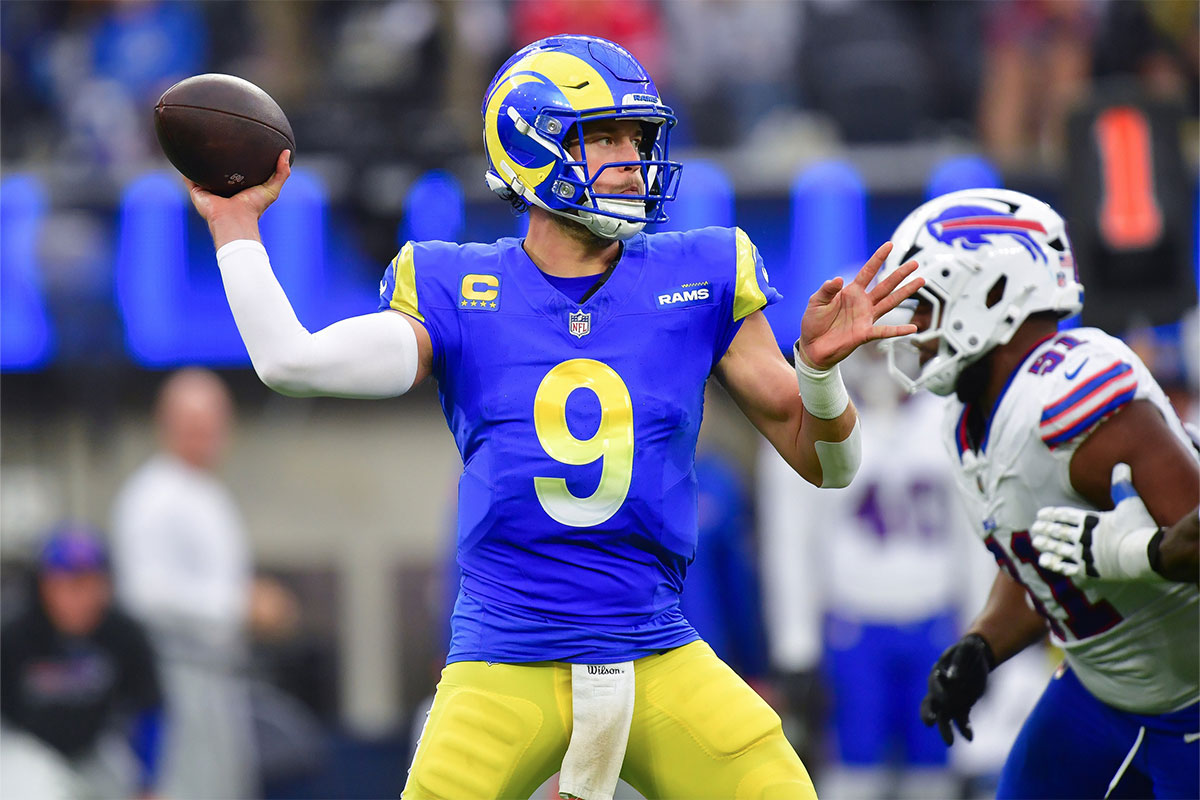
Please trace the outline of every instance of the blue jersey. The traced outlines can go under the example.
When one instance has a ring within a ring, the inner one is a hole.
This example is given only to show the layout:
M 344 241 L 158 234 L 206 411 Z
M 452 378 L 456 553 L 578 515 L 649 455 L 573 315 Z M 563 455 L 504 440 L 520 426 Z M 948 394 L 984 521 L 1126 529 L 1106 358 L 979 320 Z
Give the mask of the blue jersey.
M 459 483 L 457 559 L 462 573 L 448 660 L 613 662 L 637 658 L 699 638 L 679 610 L 679 595 L 697 544 L 697 489 L 694 462 L 706 381 L 747 315 L 780 298 L 769 285 L 758 251 L 741 229 L 709 228 L 685 233 L 640 234 L 626 242 L 619 261 L 599 290 L 580 304 L 555 289 L 514 238 L 491 244 L 407 243 L 389 266 L 381 288 L 381 305 L 420 319 L 430 336 L 441 404 L 465 466 Z

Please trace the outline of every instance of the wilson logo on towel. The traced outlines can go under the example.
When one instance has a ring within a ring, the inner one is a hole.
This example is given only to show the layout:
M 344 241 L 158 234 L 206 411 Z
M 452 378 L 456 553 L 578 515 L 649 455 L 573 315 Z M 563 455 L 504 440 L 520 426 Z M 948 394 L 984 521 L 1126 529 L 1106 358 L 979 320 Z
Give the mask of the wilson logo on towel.
M 601 665 L 587 665 L 588 674 L 595 675 L 624 674 L 623 669 Z

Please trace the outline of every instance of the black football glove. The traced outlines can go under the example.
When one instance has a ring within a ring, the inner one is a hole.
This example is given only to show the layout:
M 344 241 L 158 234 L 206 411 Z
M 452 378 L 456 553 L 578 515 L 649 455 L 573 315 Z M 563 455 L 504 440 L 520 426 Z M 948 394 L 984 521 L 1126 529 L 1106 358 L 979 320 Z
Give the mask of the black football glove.
M 951 721 L 957 726 L 962 735 L 970 742 L 974 737 L 969 722 L 969 711 L 985 691 L 988 675 L 995 665 L 995 658 L 990 646 L 980 635 L 973 633 L 967 635 L 944 652 L 935 664 L 928 678 L 928 692 L 920 706 L 921 719 L 927 727 L 936 722 L 940 733 L 947 746 L 953 745 L 954 737 Z

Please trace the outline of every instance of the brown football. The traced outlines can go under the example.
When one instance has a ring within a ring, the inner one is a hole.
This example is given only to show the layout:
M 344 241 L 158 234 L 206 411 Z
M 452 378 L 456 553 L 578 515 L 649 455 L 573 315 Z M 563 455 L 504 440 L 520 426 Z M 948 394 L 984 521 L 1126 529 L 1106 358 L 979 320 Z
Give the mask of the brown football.
M 273 173 L 279 153 L 285 149 L 291 150 L 291 162 L 295 156 L 295 140 L 290 124 L 278 104 L 258 86 L 235 76 L 220 74 L 202 74 L 180 81 L 165 92 L 157 103 L 154 113 L 155 131 L 165 155 L 182 174 L 209 191 L 224 197 L 267 181 Z

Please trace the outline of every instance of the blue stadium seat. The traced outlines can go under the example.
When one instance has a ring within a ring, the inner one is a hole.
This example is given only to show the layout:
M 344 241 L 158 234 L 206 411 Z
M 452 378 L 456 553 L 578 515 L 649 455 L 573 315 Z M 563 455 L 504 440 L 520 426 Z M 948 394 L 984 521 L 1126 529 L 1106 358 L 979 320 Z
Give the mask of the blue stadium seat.
M 785 273 L 771 272 L 772 283 L 784 296 L 784 300 L 769 309 L 767 315 L 783 350 L 790 354 L 793 340 L 799 332 L 799 321 L 810 297 L 825 280 L 840 275 L 855 275 L 868 256 L 866 233 L 866 189 L 862 178 L 856 168 L 846 162 L 831 160 L 815 163 L 801 172 L 791 186 L 791 241 L 788 268 Z
M 46 365 L 54 353 L 54 335 L 44 296 L 37 256 L 37 244 L 47 206 L 46 192 L 36 178 L 24 175 L 14 175 L 4 179 L 0 186 L 0 281 L 0 369 L 7 371 L 34 370 Z
M 435 240 L 452 242 L 461 240 L 464 223 L 464 196 L 460 183 L 452 174 L 439 170 L 433 170 L 422 175 L 410 188 L 404 202 L 404 216 L 400 225 L 398 243 L 402 245 L 408 241 L 424 241 Z
M 270 254 L 272 266 L 300 321 L 312 331 L 316 322 L 328 324 L 341 317 L 330 315 L 331 276 L 326 269 L 328 231 L 328 193 L 320 180 L 310 170 L 294 169 L 285 189 L 260 220 L 260 230 L 264 244 Z M 363 313 L 366 309 L 360 308 L 351 313 Z
M 1003 188 L 1003 180 L 994 165 L 985 157 L 977 155 L 948 157 L 936 165 L 931 172 L 926 185 L 926 199 L 931 199 L 958 190 L 974 188 Z
M 189 363 L 223 367 L 249 365 L 249 360 L 229 309 L 209 241 L 197 219 L 189 237 L 189 200 L 177 176 L 157 171 L 135 179 L 126 188 L 121 201 L 116 271 L 116 292 L 129 355 L 140 366 L 165 369 Z M 301 168 L 293 171 L 286 190 L 261 220 L 260 227 L 276 273 L 303 324 L 313 329 L 340 317 L 344 304 L 328 300 L 345 294 L 328 285 L 325 272 L 325 252 L 327 193 L 315 176 Z M 371 310 L 371 306 L 360 302 L 355 313 Z
M 734 225 L 734 194 L 732 184 L 724 170 L 714 162 L 700 159 L 688 162 L 684 168 L 677 197 L 667 208 L 670 219 L 655 229 L 662 231 L 684 231 L 709 226 L 728 227 Z

